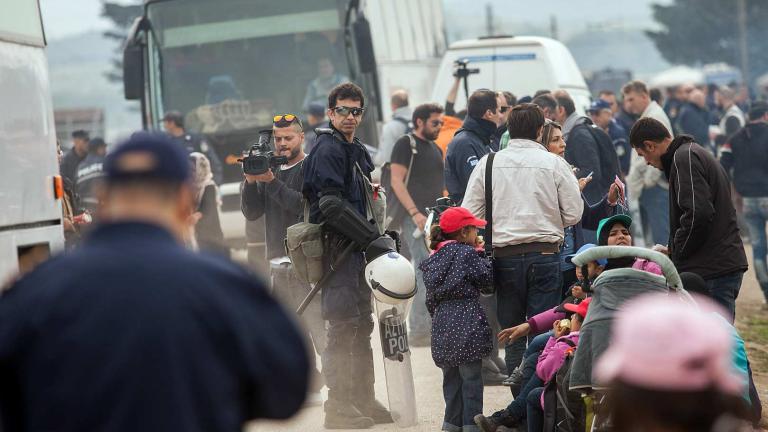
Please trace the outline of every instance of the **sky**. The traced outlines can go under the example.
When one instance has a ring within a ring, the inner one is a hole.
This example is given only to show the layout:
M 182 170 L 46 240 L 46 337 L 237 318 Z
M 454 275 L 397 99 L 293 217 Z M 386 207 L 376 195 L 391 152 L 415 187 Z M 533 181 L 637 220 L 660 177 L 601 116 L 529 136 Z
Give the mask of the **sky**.
M 100 17 L 101 7 L 101 0 L 40 0 L 41 8 L 46 34 L 49 39 L 55 39 L 92 30 L 103 30 L 109 27 L 109 22 Z

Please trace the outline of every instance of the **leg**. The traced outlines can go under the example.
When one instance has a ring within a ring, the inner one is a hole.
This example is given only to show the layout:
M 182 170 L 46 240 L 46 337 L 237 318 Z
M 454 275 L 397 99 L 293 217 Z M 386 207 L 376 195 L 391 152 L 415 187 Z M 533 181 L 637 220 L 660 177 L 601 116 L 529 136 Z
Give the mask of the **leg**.
M 543 392 L 543 387 L 538 387 L 530 391 L 527 397 L 527 414 L 528 432 L 541 432 L 543 428 L 543 410 L 541 404 L 541 396 Z
M 542 380 L 536 375 L 535 371 L 538 360 L 538 354 L 532 354 L 525 359 L 523 371 L 523 379 L 524 384 L 520 392 L 508 406 L 506 410 L 509 415 L 516 419 L 521 419 L 526 417 L 526 399 L 531 391 L 538 387 L 542 387 L 544 384 Z
M 538 356 L 544 348 L 546 344 L 549 339 L 553 334 L 552 329 L 550 331 L 543 333 L 532 338 L 529 343 L 525 353 L 526 358 L 531 355 L 534 354 Z
M 768 300 L 768 262 L 766 261 L 768 253 L 768 240 L 766 237 L 766 217 L 768 217 L 768 199 L 764 198 L 750 198 L 748 197 L 743 199 L 744 205 L 744 219 L 748 227 L 750 240 L 752 246 L 753 260 L 756 276 L 764 295 L 767 302 Z
M 527 290 L 522 256 L 513 256 L 494 259 L 494 282 L 496 290 L 498 321 L 502 328 L 506 328 L 523 323 L 526 318 L 526 308 Z M 505 347 L 505 360 L 508 370 L 512 370 L 521 362 L 526 344 L 525 340 L 521 339 Z
M 739 293 L 743 276 L 743 272 L 737 272 L 725 275 L 718 278 L 706 280 L 707 287 L 712 296 L 715 301 L 725 308 L 729 316 L 726 317 L 732 324 L 735 319 L 735 301 Z
M 464 431 L 475 430 L 474 416 L 482 414 L 483 406 L 483 385 L 481 369 L 482 369 L 481 362 L 482 361 L 478 360 L 471 363 L 460 365 L 458 369 L 461 377 L 462 390 L 461 388 L 463 414 L 462 415 L 462 427 Z
M 458 367 L 451 367 L 449 368 L 443 368 L 443 392 L 445 403 L 445 412 L 442 430 L 450 432 L 460 431 L 462 426 L 463 407 L 462 402 L 462 381 Z
M 559 305 L 562 282 L 561 280 L 562 274 L 560 270 L 560 257 L 558 253 L 555 254 L 539 254 L 526 256 L 526 280 L 528 293 L 526 307 L 526 316 L 531 317 L 537 314 L 553 308 Z
M 429 346 L 429 339 L 431 332 L 431 319 L 426 307 L 426 288 L 424 284 L 422 271 L 418 268 L 422 261 L 428 258 L 429 254 L 423 238 L 414 238 L 413 233 L 417 228 L 410 218 L 406 218 L 403 222 L 402 227 L 402 238 L 404 243 L 406 243 L 411 255 L 411 261 L 414 267 L 417 287 L 417 291 L 415 296 L 408 316 L 409 340 L 413 346 Z
M 643 195 L 644 201 L 648 215 L 648 225 L 651 231 L 652 239 L 655 244 L 660 244 L 664 245 L 668 243 L 669 239 L 669 191 L 659 186 L 655 186 L 644 190 Z

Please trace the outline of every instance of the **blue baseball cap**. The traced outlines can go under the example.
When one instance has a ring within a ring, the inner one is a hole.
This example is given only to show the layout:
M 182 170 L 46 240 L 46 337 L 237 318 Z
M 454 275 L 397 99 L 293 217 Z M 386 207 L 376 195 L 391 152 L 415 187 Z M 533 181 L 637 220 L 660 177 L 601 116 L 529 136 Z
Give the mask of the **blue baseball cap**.
M 135 133 L 126 141 L 122 143 L 112 152 L 108 154 L 104 162 L 104 170 L 107 182 L 112 184 L 130 180 L 143 179 L 160 180 L 179 184 L 190 180 L 190 165 L 187 152 L 183 147 L 175 142 L 165 133 L 139 131 Z
M 578 251 L 574 254 L 566 255 L 565 260 L 568 264 L 572 263 L 572 259 L 577 255 L 592 248 L 597 247 L 596 245 L 591 243 L 587 243 L 580 247 Z M 607 259 L 603 258 L 595 261 L 601 266 L 607 265 Z
M 595 112 L 599 112 L 603 110 L 611 110 L 611 105 L 607 102 L 601 99 L 596 99 L 596 100 L 592 102 L 588 110 L 590 113 Z

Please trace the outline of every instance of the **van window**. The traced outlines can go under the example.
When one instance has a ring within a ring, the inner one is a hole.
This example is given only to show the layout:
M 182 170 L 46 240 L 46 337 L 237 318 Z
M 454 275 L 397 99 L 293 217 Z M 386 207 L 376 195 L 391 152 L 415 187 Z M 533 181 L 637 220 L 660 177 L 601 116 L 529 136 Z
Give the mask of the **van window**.
M 2 13 L 0 13 L 0 40 L 16 42 L 40 46 L 44 45 L 43 29 L 37 0 L 4 0 L 2 8 Z

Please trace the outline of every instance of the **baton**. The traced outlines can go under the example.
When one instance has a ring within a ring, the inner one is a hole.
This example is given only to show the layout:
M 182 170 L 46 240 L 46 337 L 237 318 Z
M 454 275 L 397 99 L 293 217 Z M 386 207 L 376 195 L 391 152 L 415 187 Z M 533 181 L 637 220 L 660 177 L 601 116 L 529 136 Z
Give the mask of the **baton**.
M 330 279 L 331 275 L 335 272 L 335 268 L 350 254 L 355 247 L 355 242 L 350 242 L 335 260 L 331 266 L 330 270 L 313 286 L 307 295 L 298 307 L 296 311 L 297 315 L 302 315 L 311 302 L 314 297 L 320 290 L 325 283 Z

